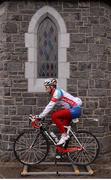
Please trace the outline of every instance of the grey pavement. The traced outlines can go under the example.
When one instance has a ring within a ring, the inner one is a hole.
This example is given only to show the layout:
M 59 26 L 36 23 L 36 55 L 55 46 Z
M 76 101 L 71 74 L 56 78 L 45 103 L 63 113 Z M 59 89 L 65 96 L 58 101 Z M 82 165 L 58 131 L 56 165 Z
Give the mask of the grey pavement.
M 71 166 L 70 165 L 64 166 L 66 165 L 58 165 L 58 170 L 60 171 L 67 172 L 68 170 L 69 174 L 67 175 L 61 175 L 60 173 L 59 177 L 57 174 L 53 175 L 50 175 L 48 172 L 56 172 L 55 166 L 49 165 L 41 165 L 31 168 L 30 169 L 31 172 L 41 172 L 41 174 L 42 175 L 24 175 L 26 176 L 21 175 L 21 172 L 23 172 L 23 165 L 18 162 L 1 162 L 0 165 L 0 178 L 11 179 L 30 179 L 30 178 L 37 179 L 61 179 L 65 178 L 67 179 L 71 178 L 78 179 L 87 178 L 91 179 L 106 178 L 111 178 L 111 162 L 107 161 L 100 161 L 100 160 L 95 164 L 91 165 L 92 170 L 94 171 L 93 175 L 78 175 L 72 174 L 73 172 L 73 170 Z M 46 175 L 42 174 L 42 173 L 46 172 L 48 173 Z M 85 169 L 81 169 L 82 171 Z

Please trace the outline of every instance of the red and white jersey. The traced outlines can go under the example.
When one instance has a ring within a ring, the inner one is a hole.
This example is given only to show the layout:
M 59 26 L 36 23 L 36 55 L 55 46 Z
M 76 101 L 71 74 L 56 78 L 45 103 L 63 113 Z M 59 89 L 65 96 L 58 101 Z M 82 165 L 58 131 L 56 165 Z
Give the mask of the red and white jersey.
M 38 116 L 41 118 L 45 117 L 53 108 L 55 105 L 59 105 L 60 107 L 60 104 L 63 108 L 68 109 L 73 108 L 71 107 L 81 106 L 82 104 L 82 102 L 80 98 L 72 96 L 72 95 L 62 89 L 59 88 L 55 89 L 55 90 L 49 103 L 45 108 L 44 111 Z

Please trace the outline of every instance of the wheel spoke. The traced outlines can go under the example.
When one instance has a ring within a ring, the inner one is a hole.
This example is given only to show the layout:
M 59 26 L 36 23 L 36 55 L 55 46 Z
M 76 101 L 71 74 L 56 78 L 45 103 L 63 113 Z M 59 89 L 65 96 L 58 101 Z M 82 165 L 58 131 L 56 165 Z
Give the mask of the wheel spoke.
M 90 133 L 86 131 L 82 131 L 82 130 L 79 132 L 77 132 L 76 136 L 81 144 L 82 144 L 83 148 L 81 151 L 79 151 L 68 153 L 68 155 L 71 160 L 72 161 L 76 164 L 81 165 L 86 165 L 92 163 L 95 159 L 97 157 L 99 145 L 97 140 L 94 135 L 93 135 Z M 71 147 L 77 147 L 78 145 L 78 141 L 77 143 L 74 137 L 72 137 L 69 142 L 68 147 L 68 148 Z
M 32 132 L 28 131 L 26 132 L 25 132 L 20 135 L 19 135 L 14 144 L 14 152 L 16 157 L 20 162 L 24 164 L 28 164 L 31 165 L 36 164 L 40 162 L 45 159 L 46 155 L 47 156 L 48 150 L 48 148 L 49 150 L 47 141 L 42 134 L 38 133 L 34 131 Z

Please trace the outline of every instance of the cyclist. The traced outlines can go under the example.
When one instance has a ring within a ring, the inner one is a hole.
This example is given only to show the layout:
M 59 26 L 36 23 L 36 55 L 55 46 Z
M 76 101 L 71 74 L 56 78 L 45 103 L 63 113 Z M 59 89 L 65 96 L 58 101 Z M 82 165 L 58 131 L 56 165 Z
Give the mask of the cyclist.
M 57 80 L 55 79 L 47 79 L 44 83 L 44 84 L 46 91 L 47 92 L 52 96 L 50 101 L 43 111 L 38 117 L 41 119 L 47 115 L 54 107 L 56 105 L 58 105 L 62 107 L 62 108 L 53 113 L 52 114 L 52 121 L 55 123 L 61 134 L 61 137 L 57 145 L 61 145 L 63 144 L 68 140 L 69 136 L 67 133 L 66 128 L 63 126 L 68 126 L 70 123 L 72 119 L 80 117 L 81 113 L 81 108 L 82 102 L 80 98 L 72 96 L 72 95 L 62 89 L 57 87 Z

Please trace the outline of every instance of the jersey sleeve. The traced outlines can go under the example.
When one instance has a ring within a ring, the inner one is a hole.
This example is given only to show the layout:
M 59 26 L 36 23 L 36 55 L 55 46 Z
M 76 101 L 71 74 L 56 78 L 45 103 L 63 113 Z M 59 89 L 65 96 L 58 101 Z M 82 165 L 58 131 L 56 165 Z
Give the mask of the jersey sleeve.
M 48 113 L 52 110 L 59 100 L 61 98 L 62 94 L 60 90 L 56 89 L 50 101 L 43 111 L 39 116 L 41 118 L 45 117 Z

